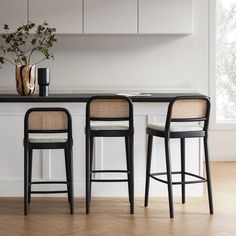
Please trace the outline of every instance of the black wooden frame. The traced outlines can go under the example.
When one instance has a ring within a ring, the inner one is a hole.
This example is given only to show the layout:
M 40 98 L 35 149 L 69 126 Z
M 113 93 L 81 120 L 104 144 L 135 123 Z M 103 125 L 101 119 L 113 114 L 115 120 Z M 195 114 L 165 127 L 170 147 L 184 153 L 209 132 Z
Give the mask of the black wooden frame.
M 70 112 L 64 108 L 53 107 L 53 108 L 49 107 L 43 108 L 32 108 L 27 111 L 25 115 L 24 124 L 24 214 L 28 216 L 28 206 L 31 200 L 31 194 L 47 194 L 68 193 L 68 201 L 70 204 L 70 213 L 73 214 L 74 212 L 74 198 L 73 175 L 73 157 L 72 148 L 73 144 L 72 133 L 72 120 Z M 35 149 L 64 149 L 65 157 L 66 177 L 66 181 L 32 181 L 32 173 L 33 151 Z M 30 113 L 35 112 L 52 112 L 57 111 L 64 112 L 67 116 L 68 124 L 67 126 L 68 128 L 64 130 L 30 130 L 28 126 L 28 122 Z M 67 141 L 65 142 L 35 143 L 30 142 L 29 137 L 30 133 L 67 133 Z M 31 191 L 31 186 L 35 184 L 67 184 L 67 190 L 51 191 Z
M 134 212 L 134 179 L 133 174 L 134 176 L 133 169 L 133 136 L 134 132 L 133 119 L 133 106 L 131 101 L 128 97 L 124 96 L 116 95 L 108 95 L 104 96 L 103 95 L 99 96 L 95 96 L 91 97 L 87 103 L 86 108 L 86 125 L 85 129 L 86 143 L 86 214 L 90 214 L 91 190 L 92 182 L 128 182 L 128 186 L 130 206 L 130 213 L 133 214 Z M 127 170 L 92 170 L 93 154 L 93 145 L 95 137 L 124 137 L 125 139 L 126 154 L 127 166 Z M 121 118 L 110 118 L 106 117 L 100 118 L 95 118 L 90 116 L 90 106 L 91 102 L 95 100 L 100 100 L 108 99 L 123 99 L 127 101 L 129 105 L 129 116 Z M 129 121 L 129 129 L 125 130 L 92 130 L 90 125 L 92 121 Z M 127 173 L 127 179 L 100 179 L 92 178 L 92 173 Z
M 151 128 L 147 127 L 146 132 L 148 135 L 147 163 L 146 170 L 145 204 L 144 202 L 145 207 L 149 206 L 148 205 L 149 193 L 150 177 L 160 182 L 164 183 L 168 185 L 169 209 L 170 214 L 170 218 L 174 218 L 173 196 L 172 185 L 180 184 L 182 187 L 182 203 L 185 204 L 185 185 L 188 184 L 202 183 L 207 182 L 208 190 L 208 194 L 209 206 L 210 214 L 213 214 L 213 202 L 211 181 L 210 164 L 208 150 L 208 131 L 210 111 L 210 107 L 211 107 L 209 98 L 205 96 L 179 96 L 172 99 L 168 107 L 166 122 L 164 131 Z M 185 171 L 185 139 L 188 138 L 197 138 L 195 137 L 203 138 L 204 142 L 205 163 L 206 167 L 206 178 Z M 183 99 L 203 99 L 207 102 L 206 113 L 205 117 L 197 118 L 174 119 L 171 117 L 172 111 L 173 106 L 175 102 Z M 151 165 L 151 158 L 152 150 L 153 136 L 159 137 L 163 137 L 165 140 L 165 148 L 166 164 L 167 172 L 155 173 L 150 173 Z M 170 146 L 169 142 L 171 138 L 178 138 L 182 141 L 180 142 L 181 148 L 181 171 L 173 172 L 171 170 Z M 203 130 L 196 131 L 171 132 L 170 127 L 172 122 L 204 122 Z M 172 182 L 172 174 L 181 174 L 181 182 Z M 184 177 L 188 175 L 196 178 L 197 180 L 190 181 L 186 181 Z M 167 181 L 166 181 L 158 177 L 162 175 L 167 175 Z

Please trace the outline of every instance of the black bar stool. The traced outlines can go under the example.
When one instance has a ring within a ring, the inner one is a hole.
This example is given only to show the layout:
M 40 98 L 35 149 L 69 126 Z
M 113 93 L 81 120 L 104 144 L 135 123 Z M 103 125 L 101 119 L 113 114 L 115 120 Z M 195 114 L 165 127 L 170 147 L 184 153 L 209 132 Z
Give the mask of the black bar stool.
M 130 99 L 124 96 L 113 95 L 111 96 L 95 96 L 90 99 L 87 104 L 86 109 L 86 126 L 85 130 L 86 138 L 86 212 L 88 215 L 90 211 L 91 191 L 91 186 L 92 182 L 128 182 L 129 197 L 130 205 L 130 213 L 133 214 L 134 210 L 134 198 L 133 163 L 133 108 L 132 103 Z M 93 145 L 95 137 L 125 137 L 126 148 L 127 170 L 92 170 L 93 154 Z M 127 179 L 100 179 L 92 178 L 92 173 L 127 173 Z M 115 126 L 110 123 L 112 121 L 128 122 L 128 125 L 123 125 Z M 101 122 L 107 122 L 105 126 L 100 124 L 94 125 L 94 121 Z
M 70 213 L 73 214 L 74 212 L 74 204 L 73 181 L 73 176 L 72 147 L 73 143 L 72 136 L 72 120 L 69 111 L 63 108 L 32 108 L 27 111 L 25 115 L 24 126 L 24 214 L 27 215 L 28 213 L 28 205 L 31 200 L 31 194 L 45 194 L 68 193 L 68 200 L 70 204 Z M 33 151 L 35 149 L 64 149 L 65 156 L 66 176 L 66 181 L 36 181 L 32 182 L 32 173 Z M 59 191 L 32 191 L 31 186 L 35 184 L 67 184 L 67 190 Z M 56 137 L 56 134 L 64 134 L 66 137 Z
M 202 96 L 181 96 L 173 99 L 170 103 L 168 109 L 166 121 L 165 125 L 161 126 L 162 125 L 150 124 L 148 125 L 146 131 L 148 135 L 148 144 L 147 157 L 146 178 L 145 201 L 145 207 L 148 207 L 149 187 L 150 177 L 160 182 L 168 184 L 169 208 L 170 214 L 170 218 L 174 218 L 173 200 L 172 185 L 176 185 L 178 184 L 182 185 L 182 203 L 185 204 L 185 184 L 203 183 L 207 181 L 210 214 L 213 214 L 213 205 L 211 181 L 210 166 L 208 151 L 208 129 L 210 110 L 210 102 L 208 97 Z M 204 146 L 206 170 L 206 178 L 190 173 L 185 171 L 185 138 L 195 138 L 201 136 L 204 140 Z M 151 159 L 153 136 L 165 138 L 165 152 L 167 172 L 157 173 L 150 173 L 151 163 Z M 171 164 L 169 140 L 173 138 L 179 138 L 181 141 L 181 171 L 177 172 L 171 172 Z M 172 182 L 172 174 L 181 174 L 181 182 Z M 188 126 L 185 124 L 181 125 L 172 124 L 176 122 L 192 122 L 192 126 Z M 186 175 L 194 177 L 198 180 L 188 181 L 184 180 Z M 158 178 L 163 175 L 167 175 L 167 181 L 160 178 Z M 199 125 L 199 122 L 203 123 L 203 126 Z

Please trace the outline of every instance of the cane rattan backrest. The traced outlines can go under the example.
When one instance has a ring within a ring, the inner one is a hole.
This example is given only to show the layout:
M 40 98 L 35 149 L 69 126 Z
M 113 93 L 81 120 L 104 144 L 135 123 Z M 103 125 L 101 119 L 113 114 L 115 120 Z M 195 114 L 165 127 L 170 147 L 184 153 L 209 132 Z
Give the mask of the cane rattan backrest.
M 129 103 L 127 100 L 123 99 L 95 99 L 91 101 L 90 106 L 90 117 L 93 118 L 128 118 L 129 116 Z
M 180 119 L 197 118 L 202 118 L 206 117 L 207 105 L 207 100 L 205 99 L 182 99 L 180 100 L 176 100 L 173 105 L 172 109 L 171 118 L 173 119 L 177 119 L 182 118 Z
M 129 125 L 129 129 L 133 131 L 133 106 L 132 102 L 128 97 L 119 95 L 101 95 L 97 96 L 94 96 L 90 98 L 86 105 L 86 129 L 90 131 L 91 122 L 98 121 L 98 122 L 115 121 L 123 121 L 127 123 L 128 121 Z
M 208 129 L 209 120 L 210 112 L 210 101 L 208 97 L 198 95 L 200 96 L 181 96 L 173 98 L 170 103 L 168 107 L 165 130 L 168 132 L 170 128 L 171 124 L 171 122 L 204 122 L 203 129 L 206 130 Z
M 68 120 L 67 115 L 65 112 L 59 111 L 44 111 L 38 112 L 40 111 L 35 111 L 30 113 L 28 123 L 29 130 L 66 130 L 68 127 Z
M 70 132 L 71 128 L 71 116 L 68 110 L 67 110 L 63 108 L 31 108 L 26 112 L 25 119 L 25 131 L 27 132 L 31 132 L 40 131 L 45 132 L 49 131 L 54 132 L 61 132 Z

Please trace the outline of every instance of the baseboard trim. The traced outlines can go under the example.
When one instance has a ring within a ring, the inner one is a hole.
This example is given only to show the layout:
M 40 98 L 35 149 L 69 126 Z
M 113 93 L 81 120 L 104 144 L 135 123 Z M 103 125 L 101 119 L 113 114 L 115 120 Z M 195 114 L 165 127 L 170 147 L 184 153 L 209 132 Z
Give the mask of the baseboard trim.
M 217 161 L 236 161 L 236 156 L 211 156 L 211 160 L 212 162 Z

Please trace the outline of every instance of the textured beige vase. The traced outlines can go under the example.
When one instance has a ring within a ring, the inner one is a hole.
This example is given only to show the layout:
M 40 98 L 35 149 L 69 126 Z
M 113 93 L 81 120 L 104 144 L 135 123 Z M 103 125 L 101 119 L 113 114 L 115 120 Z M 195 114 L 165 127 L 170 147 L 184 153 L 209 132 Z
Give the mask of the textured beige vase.
M 34 93 L 36 86 L 36 66 L 34 65 L 19 65 L 17 66 L 16 67 L 16 85 L 17 91 L 20 95 L 25 96 L 31 95 Z

